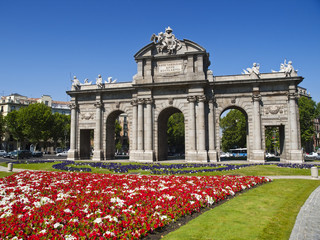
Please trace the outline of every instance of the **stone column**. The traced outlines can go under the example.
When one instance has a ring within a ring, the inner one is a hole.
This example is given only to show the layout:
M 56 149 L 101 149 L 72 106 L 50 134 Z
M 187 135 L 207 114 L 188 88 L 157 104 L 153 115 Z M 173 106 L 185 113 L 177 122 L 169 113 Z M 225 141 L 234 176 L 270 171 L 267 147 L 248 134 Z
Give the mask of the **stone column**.
M 146 128 L 145 135 L 145 150 L 152 150 L 153 142 L 153 137 L 152 139 L 153 134 L 152 129 L 152 103 L 153 103 L 152 99 L 148 98 L 150 99 L 146 99 L 146 106 L 145 123 Z
M 149 161 L 154 161 L 153 139 L 153 123 L 152 112 L 153 100 L 150 98 L 149 98 L 145 100 L 146 105 L 145 124 L 145 131 L 144 142 L 145 146 L 144 150 L 144 160 Z
M 71 110 L 71 119 L 70 138 L 70 149 L 68 152 L 67 160 L 74 160 L 78 159 L 77 139 L 77 128 L 78 116 L 77 112 L 78 108 L 77 104 L 73 102 L 70 106 Z
M 287 160 L 290 162 L 296 162 L 300 163 L 304 161 L 303 155 L 303 151 L 299 148 L 299 135 L 298 126 L 299 128 L 298 121 L 298 115 L 297 110 L 298 112 L 297 103 L 297 98 L 296 89 L 295 85 L 291 85 L 289 88 L 288 101 L 289 115 L 288 113 L 289 126 L 289 130 L 290 134 L 289 138 L 289 147 L 290 145 L 289 153 L 289 157 Z
M 137 150 L 137 125 L 138 121 L 137 106 L 137 100 L 133 100 L 131 101 L 132 109 L 132 118 L 131 135 L 132 133 L 131 140 L 132 142 L 130 144 L 130 153 L 133 150 Z
M 253 101 L 253 133 L 250 135 L 253 136 L 253 149 L 252 153 L 253 153 L 252 159 L 247 159 L 250 161 L 260 162 L 264 162 L 265 160 L 265 154 L 263 149 L 262 151 L 262 145 L 261 141 L 262 139 L 261 128 L 261 124 L 260 105 L 261 97 L 259 93 L 255 93 L 252 97 Z
M 198 149 L 197 156 L 198 154 L 197 159 L 200 161 L 207 161 L 206 139 L 206 135 L 205 116 L 205 108 L 206 96 L 198 96 L 198 110 L 196 114 L 197 116 L 197 128 L 196 132 L 197 136 L 197 151 Z
M 137 146 L 137 150 L 139 151 L 143 151 L 144 149 L 144 108 L 144 99 L 138 99 L 138 119 L 137 117 L 138 123 L 138 133 Z
M 198 109 L 197 113 L 198 121 L 197 135 L 198 143 L 198 147 L 197 149 L 201 151 L 205 150 L 205 115 L 204 102 L 206 101 L 206 97 L 204 96 L 198 96 Z
M 209 149 L 208 153 L 209 161 L 212 162 L 216 162 L 218 161 L 218 157 L 216 149 L 216 144 L 215 139 L 216 135 L 215 123 L 215 101 L 214 96 L 213 98 L 209 100 L 209 106 L 208 123 L 209 141 Z
M 101 138 L 101 132 L 102 121 L 101 123 L 102 115 L 102 110 L 103 104 L 99 101 L 97 101 L 94 105 L 96 108 L 95 124 L 94 135 L 94 149 L 93 156 L 92 160 L 96 160 L 98 161 L 103 160 L 103 152 L 101 148 L 102 143 Z
M 186 139 L 186 142 L 188 142 L 188 150 L 186 152 L 186 160 L 192 161 L 196 161 L 196 122 L 195 107 L 196 97 L 194 96 L 188 96 L 187 99 L 189 103 L 189 110 L 188 127 L 187 132 L 188 130 L 188 134 L 186 134 L 188 137 L 188 139 Z

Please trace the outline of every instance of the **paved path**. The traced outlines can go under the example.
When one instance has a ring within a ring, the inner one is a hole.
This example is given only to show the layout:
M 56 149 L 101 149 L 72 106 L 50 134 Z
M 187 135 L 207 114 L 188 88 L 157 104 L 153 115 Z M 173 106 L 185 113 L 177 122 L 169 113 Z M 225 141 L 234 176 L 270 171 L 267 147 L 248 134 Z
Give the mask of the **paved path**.
M 289 240 L 320 240 L 320 185 L 309 197 L 305 203 L 302 207 L 296 219 L 296 221 Z

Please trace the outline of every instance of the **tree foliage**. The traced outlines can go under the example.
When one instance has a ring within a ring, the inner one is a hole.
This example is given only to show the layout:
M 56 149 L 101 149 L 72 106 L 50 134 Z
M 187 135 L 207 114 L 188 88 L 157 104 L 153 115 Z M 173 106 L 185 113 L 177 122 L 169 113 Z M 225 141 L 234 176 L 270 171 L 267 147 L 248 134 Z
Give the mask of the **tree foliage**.
M 19 117 L 19 111 L 14 110 L 6 115 L 5 118 L 6 131 L 10 134 L 12 135 L 13 139 L 19 142 L 20 142 L 24 141 L 26 137 L 24 133 L 22 124 Z
M 18 111 L 13 111 L 9 113 L 5 118 L 6 131 L 11 134 L 14 139 L 20 142 L 28 141 L 36 146 L 41 140 L 45 143 L 50 139 L 54 140 L 55 146 L 58 141 L 64 142 L 65 138 L 69 139 L 70 129 L 70 116 L 58 113 L 52 114 L 51 108 L 42 103 L 35 103 L 19 109 Z
M 168 145 L 170 149 L 174 148 L 176 152 L 180 153 L 184 152 L 185 146 L 185 134 L 184 121 L 184 117 L 182 113 L 174 113 L 169 117 L 167 125 Z
M 276 153 L 279 151 L 280 147 L 280 141 L 279 128 L 277 127 L 267 127 L 265 133 L 265 137 L 266 151 L 272 153 Z
M 29 141 L 35 145 L 42 140 L 47 141 L 50 137 L 51 132 L 50 130 L 53 124 L 53 116 L 51 110 L 51 108 L 42 103 L 34 103 L 36 104 L 31 104 L 26 107 L 20 109 L 18 113 L 18 118 L 23 128 L 23 133 L 28 137 Z
M 314 126 L 313 123 L 313 119 L 319 115 L 320 107 L 318 102 L 318 105 L 311 99 L 304 96 L 303 96 L 298 99 L 299 112 L 300 122 L 301 140 L 302 146 L 306 147 L 306 144 L 311 141 L 315 132 Z
M 0 144 L 1 144 L 3 136 L 4 136 L 4 131 L 5 123 L 3 115 L 0 113 Z
M 246 125 L 246 119 L 244 114 L 240 111 L 236 109 L 231 109 L 226 115 L 226 116 L 220 119 L 220 126 L 222 129 L 222 150 L 225 152 L 229 151 L 229 149 L 236 148 L 242 148 L 246 147 L 246 132 L 247 134 Z
M 53 116 L 53 123 L 50 129 L 50 134 L 54 143 L 55 147 L 57 147 L 57 144 L 59 141 L 63 143 L 63 145 L 66 145 L 65 141 L 70 138 L 70 123 L 71 119 L 70 115 L 65 115 L 58 113 L 54 113 Z

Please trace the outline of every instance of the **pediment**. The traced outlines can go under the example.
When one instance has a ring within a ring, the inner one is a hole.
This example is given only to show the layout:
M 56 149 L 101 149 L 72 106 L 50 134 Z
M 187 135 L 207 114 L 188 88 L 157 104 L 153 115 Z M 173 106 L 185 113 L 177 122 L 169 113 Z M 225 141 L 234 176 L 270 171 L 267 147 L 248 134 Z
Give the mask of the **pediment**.
M 170 52 L 167 50 L 160 51 L 161 45 L 161 43 L 155 43 L 153 42 L 140 49 L 134 56 L 135 59 L 139 59 L 153 57 L 165 57 L 169 58 L 184 55 L 199 53 L 206 53 L 206 52 L 205 48 L 194 42 L 186 39 L 184 39 L 179 41 L 181 47 L 172 53 L 168 53 Z

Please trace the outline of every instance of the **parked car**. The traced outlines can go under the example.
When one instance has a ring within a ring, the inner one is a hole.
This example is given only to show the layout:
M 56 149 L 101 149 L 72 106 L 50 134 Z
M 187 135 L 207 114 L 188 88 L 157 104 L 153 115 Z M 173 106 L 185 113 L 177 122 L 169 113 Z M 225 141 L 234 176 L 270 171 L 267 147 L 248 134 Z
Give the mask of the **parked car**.
M 32 152 L 28 150 L 15 150 L 12 152 L 11 153 L 9 157 L 12 159 L 21 159 L 28 158 L 32 157 Z
M 316 152 L 312 152 L 308 154 L 308 152 L 305 157 L 307 158 L 305 159 L 320 159 L 320 154 Z
M 5 158 L 10 158 L 11 155 L 13 151 L 9 152 L 8 152 L 2 156 Z
M 68 151 L 62 151 L 64 152 L 57 153 L 56 156 L 67 156 L 68 155 Z
M 32 156 L 35 157 L 42 157 L 43 155 L 43 153 L 39 151 L 34 151 L 36 152 L 32 152 Z
M 4 150 L 0 150 L 0 156 L 2 156 L 2 157 L 8 153 Z

